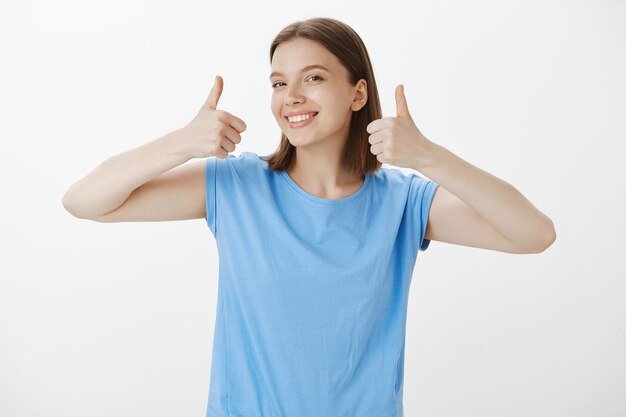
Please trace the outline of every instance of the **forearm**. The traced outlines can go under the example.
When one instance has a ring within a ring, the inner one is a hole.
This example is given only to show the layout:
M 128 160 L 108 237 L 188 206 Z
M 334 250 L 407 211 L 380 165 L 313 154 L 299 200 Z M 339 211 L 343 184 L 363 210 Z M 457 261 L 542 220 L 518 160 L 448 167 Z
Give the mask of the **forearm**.
M 496 228 L 509 241 L 523 245 L 543 239 L 554 232 L 553 222 L 540 211 L 513 186 L 499 178 L 471 164 L 440 145 L 429 140 L 427 151 L 416 162 L 414 168 L 453 194 L 472 208 L 482 217 Z
M 181 145 L 185 132 L 181 130 L 176 130 L 145 144 L 107 159 L 86 176 L 72 185 L 65 194 L 63 198 L 63 204 L 67 210 L 77 217 L 85 218 L 102 215 L 114 210 L 123 204 L 135 189 L 163 173 L 186 162 L 190 159 Z

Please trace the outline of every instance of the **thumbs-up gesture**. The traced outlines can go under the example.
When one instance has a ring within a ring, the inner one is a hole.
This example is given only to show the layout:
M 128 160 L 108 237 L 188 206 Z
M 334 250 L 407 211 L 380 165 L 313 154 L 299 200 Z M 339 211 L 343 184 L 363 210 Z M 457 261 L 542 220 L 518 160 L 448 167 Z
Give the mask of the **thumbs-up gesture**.
M 387 163 L 401 167 L 414 168 L 420 167 L 418 162 L 425 152 L 430 141 L 424 137 L 415 124 L 410 114 L 404 93 L 404 86 L 401 84 L 396 87 L 395 93 L 397 117 L 384 117 L 368 123 L 367 130 L 370 135 L 368 140 L 371 145 L 370 150 L 381 163 Z
M 247 127 L 243 120 L 225 111 L 216 109 L 220 97 L 223 90 L 223 78 L 218 75 L 207 99 L 193 120 L 183 128 L 185 140 L 185 151 L 193 158 L 201 158 L 213 156 L 223 159 L 227 158 L 229 152 L 233 152 L 236 144 L 241 142 L 241 134 Z

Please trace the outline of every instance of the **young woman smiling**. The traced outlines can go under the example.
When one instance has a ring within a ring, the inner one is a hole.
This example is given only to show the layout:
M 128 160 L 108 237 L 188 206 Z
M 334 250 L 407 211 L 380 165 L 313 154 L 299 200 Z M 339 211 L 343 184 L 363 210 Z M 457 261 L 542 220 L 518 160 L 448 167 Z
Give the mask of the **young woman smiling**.
M 315 18 L 289 24 L 275 37 L 270 49 L 272 99 L 270 107 L 282 134 L 276 152 L 262 157 L 253 152 L 231 155 L 247 126 L 241 119 L 216 107 L 224 85 L 219 75 L 206 101 L 190 124 L 142 146 L 106 160 L 91 173 L 70 187 L 62 202 L 69 212 L 78 217 L 103 222 L 180 220 L 203 218 L 220 246 L 219 288 L 207 417 L 238 416 L 290 417 L 338 416 L 379 417 L 402 416 L 405 325 L 409 287 L 418 252 L 427 250 L 431 240 L 511 253 L 540 253 L 553 243 L 556 236 L 552 222 L 511 185 L 465 161 L 422 135 L 410 115 L 402 84 L 396 88 L 396 116 L 383 118 L 376 83 L 366 48 L 357 33 L 346 24 L 331 18 Z M 431 178 L 382 166 L 382 162 L 413 169 Z M 201 161 L 178 166 L 196 157 Z

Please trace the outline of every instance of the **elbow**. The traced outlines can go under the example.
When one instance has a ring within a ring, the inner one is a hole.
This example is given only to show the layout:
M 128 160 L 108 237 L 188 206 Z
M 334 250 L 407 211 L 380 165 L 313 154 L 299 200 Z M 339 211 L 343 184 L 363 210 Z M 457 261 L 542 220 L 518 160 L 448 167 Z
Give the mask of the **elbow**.
M 556 231 L 553 222 L 550 220 L 548 224 L 544 229 L 542 233 L 542 238 L 537 248 L 533 253 L 539 254 L 543 252 L 553 244 L 556 240 Z
M 67 192 L 63 197 L 61 203 L 65 210 L 69 213 L 76 218 L 81 219 L 92 219 L 87 216 L 83 215 L 80 210 L 77 209 L 75 204 L 73 204 Z
M 520 242 L 516 244 L 513 244 L 513 250 L 509 253 L 522 254 L 538 254 L 543 252 L 555 242 L 556 238 L 556 232 L 553 223 L 549 220 L 547 225 L 543 226 L 536 231 L 533 232 L 531 238 L 527 238 L 524 242 Z
M 67 192 L 63 197 L 61 202 L 64 209 L 75 217 L 80 218 L 77 214 L 74 208 L 72 206 Z
M 68 206 L 64 204 L 63 205 L 66 211 L 72 215 L 74 217 L 78 219 L 87 219 L 87 217 L 80 214 L 81 213 Z
M 80 218 L 80 217 L 77 213 L 76 209 L 76 205 L 74 201 L 72 200 L 76 200 L 72 197 L 72 189 L 74 186 L 73 184 L 65 193 L 62 198 L 61 202 L 66 211 L 73 215 L 75 217 Z

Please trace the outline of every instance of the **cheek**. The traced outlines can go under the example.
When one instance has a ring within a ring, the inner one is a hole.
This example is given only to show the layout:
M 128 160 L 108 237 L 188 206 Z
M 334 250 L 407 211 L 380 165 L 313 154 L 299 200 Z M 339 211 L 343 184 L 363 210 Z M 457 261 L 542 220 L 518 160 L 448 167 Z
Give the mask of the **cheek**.
M 281 104 L 279 100 L 278 100 L 273 96 L 272 95 L 271 104 L 271 110 L 275 118 L 280 119 L 281 115 Z

